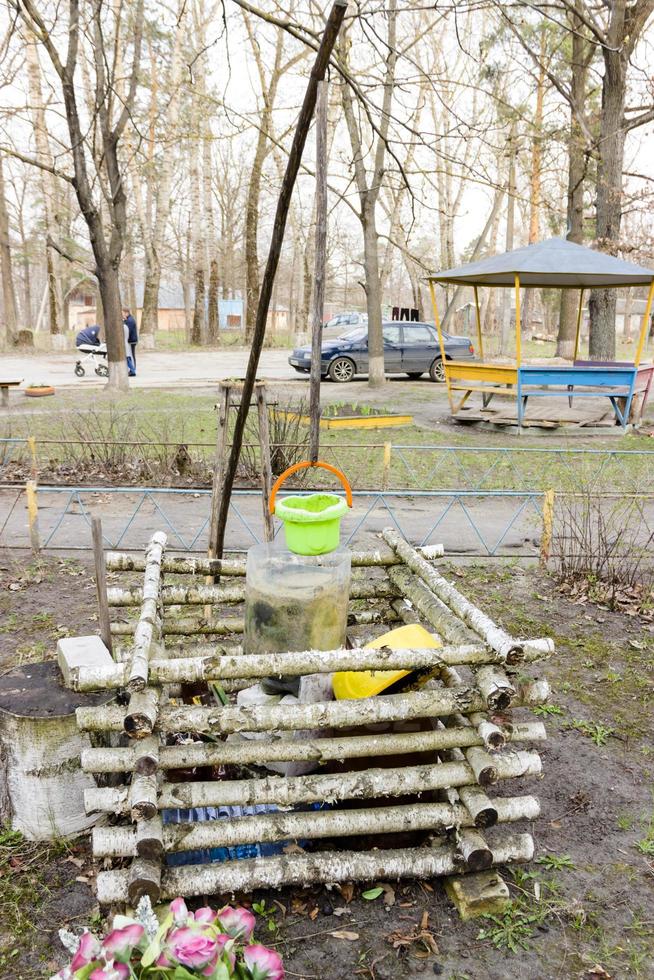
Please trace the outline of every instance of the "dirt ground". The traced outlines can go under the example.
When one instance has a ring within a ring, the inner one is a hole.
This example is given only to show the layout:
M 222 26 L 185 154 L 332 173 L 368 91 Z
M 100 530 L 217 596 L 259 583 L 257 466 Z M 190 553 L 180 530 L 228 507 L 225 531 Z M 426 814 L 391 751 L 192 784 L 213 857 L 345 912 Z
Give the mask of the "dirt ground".
M 521 781 L 519 791 L 539 796 L 543 812 L 532 828 L 538 857 L 530 866 L 506 874 L 514 899 L 503 917 L 462 924 L 438 882 L 391 884 L 386 898 L 363 899 L 364 886 L 258 893 L 249 900 L 266 902 L 257 932 L 260 940 L 281 950 L 289 978 L 406 978 L 438 975 L 453 980 L 545 980 L 576 977 L 599 980 L 654 976 L 654 742 L 652 738 L 654 625 L 639 616 L 612 612 L 589 601 L 577 604 L 558 592 L 552 579 L 531 565 L 488 563 L 447 565 L 458 586 L 515 635 L 555 637 L 558 652 L 545 669 L 554 691 L 546 716 L 549 739 L 542 746 L 543 778 Z M 0 978 L 26 980 L 47 977 L 64 959 L 55 933 L 63 924 L 100 926 L 100 913 L 92 895 L 93 873 L 85 838 L 45 846 L 26 843 L 6 829 L 0 833 Z M 13 552 L 0 553 L 0 668 L 53 655 L 57 637 L 96 629 L 94 591 L 88 559 L 47 558 L 37 562 Z

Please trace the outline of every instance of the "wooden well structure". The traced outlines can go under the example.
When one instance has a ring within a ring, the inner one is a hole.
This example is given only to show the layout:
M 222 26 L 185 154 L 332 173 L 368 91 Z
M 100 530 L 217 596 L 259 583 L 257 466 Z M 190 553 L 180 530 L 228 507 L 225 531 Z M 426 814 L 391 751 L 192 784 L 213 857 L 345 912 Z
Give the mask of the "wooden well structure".
M 524 825 L 539 815 L 539 802 L 533 795 L 503 795 L 503 780 L 539 776 L 542 762 L 534 746 L 545 738 L 545 727 L 527 711 L 548 698 L 548 686 L 537 665 L 553 653 L 552 640 L 512 638 L 443 577 L 432 560 L 436 549 L 414 550 L 392 529 L 385 530 L 379 551 L 353 554 L 348 637 L 355 646 L 338 650 L 246 655 L 242 648 L 245 561 L 166 556 L 164 534 L 155 534 L 144 557 L 109 552 L 107 570 L 144 574 L 142 584 L 107 588 L 115 661 L 112 665 L 73 669 L 71 683 L 76 690 L 124 692 L 115 702 L 77 710 L 81 731 L 111 734 L 111 745 L 86 749 L 81 768 L 114 783 L 86 790 L 85 807 L 108 818 L 93 829 L 93 854 L 114 864 L 97 875 L 97 895 L 102 904 L 134 903 L 145 893 L 154 900 L 314 882 L 436 877 L 532 859 L 533 839 Z M 343 670 L 420 669 L 424 681 L 414 690 L 356 700 L 241 706 L 231 703 L 182 703 L 180 685 L 216 684 L 228 695 L 268 676 L 301 676 Z M 300 840 L 304 845 L 271 856 L 171 866 L 169 856 L 208 849 Z M 420 622 L 443 640 L 439 649 L 370 649 L 359 645 L 401 623 Z M 166 811 L 239 807 L 266 808 L 273 804 L 276 810 L 214 820 L 166 822 Z M 259 767 L 272 762 L 314 762 L 318 771 L 293 776 L 273 775 Z M 199 767 L 206 775 L 183 782 L 178 773 Z M 209 767 L 221 767 L 220 778 L 206 778 Z M 205 584 L 207 576 L 219 577 L 218 584 Z

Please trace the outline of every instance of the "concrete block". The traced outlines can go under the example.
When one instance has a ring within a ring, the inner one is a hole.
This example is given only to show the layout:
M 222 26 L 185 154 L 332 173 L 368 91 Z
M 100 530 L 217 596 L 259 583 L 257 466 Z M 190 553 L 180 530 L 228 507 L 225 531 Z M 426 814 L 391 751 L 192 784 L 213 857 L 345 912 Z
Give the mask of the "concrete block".
M 111 655 L 100 637 L 96 635 L 88 636 L 61 638 L 57 644 L 57 659 L 65 687 L 70 687 L 71 670 L 83 666 L 97 666 L 110 665 L 114 662 Z
M 510 902 L 509 889 L 498 872 L 494 870 L 445 878 L 445 889 L 448 896 L 456 907 L 462 920 L 466 920 L 488 914 L 501 914 Z

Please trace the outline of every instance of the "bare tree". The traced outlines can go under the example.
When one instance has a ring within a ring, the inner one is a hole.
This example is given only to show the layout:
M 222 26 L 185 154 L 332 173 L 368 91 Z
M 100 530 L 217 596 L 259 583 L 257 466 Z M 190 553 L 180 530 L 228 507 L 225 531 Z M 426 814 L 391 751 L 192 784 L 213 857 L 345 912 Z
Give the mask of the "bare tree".
M 14 337 L 17 329 L 17 306 L 14 282 L 10 236 L 9 218 L 7 205 L 3 158 L 0 153 L 0 264 L 2 287 L 3 309 L 3 315 L 0 319 L 0 349 L 4 349 Z
M 109 387 L 119 390 L 128 389 L 119 279 L 120 261 L 127 228 L 127 200 L 124 169 L 119 152 L 120 142 L 130 115 L 136 94 L 143 28 L 143 0 L 137 0 L 130 17 L 129 33 L 121 18 L 122 8 L 107 11 L 102 0 L 93 0 L 88 21 L 82 22 L 79 0 L 68 0 L 68 41 L 65 57 L 59 54 L 54 26 L 59 27 L 59 19 L 49 25 L 44 12 L 38 8 L 34 0 L 10 0 L 16 12 L 46 51 L 59 83 L 63 100 L 75 176 L 65 176 L 74 188 L 81 213 L 87 226 L 104 315 L 109 365 Z M 91 127 L 84 126 L 77 92 L 76 73 L 81 53 L 81 44 L 88 48 L 94 71 L 94 114 Z M 119 52 L 130 37 L 133 55 L 126 95 L 120 103 L 116 97 L 116 69 Z M 32 161 L 43 170 L 62 175 L 46 164 Z M 101 153 L 94 152 L 96 138 L 101 148 Z M 95 187 L 102 189 L 100 198 Z M 124 37 L 119 36 L 124 25 Z
M 358 216 L 362 226 L 365 264 L 365 279 L 363 284 L 366 296 L 368 319 L 369 386 L 381 386 L 385 381 L 382 326 L 380 269 L 379 260 L 379 236 L 377 226 L 377 207 L 384 175 L 385 160 L 397 59 L 396 36 L 397 0 L 389 0 L 387 12 L 387 31 L 386 44 L 388 53 L 383 81 L 383 99 L 380 119 L 373 156 L 372 173 L 368 173 L 365 162 L 364 137 L 361 123 L 356 118 L 351 87 L 347 84 L 342 84 L 341 89 L 343 108 L 352 150 L 354 171 L 360 206 Z M 346 31 L 338 49 L 339 60 L 347 71 L 349 61 L 349 38 Z

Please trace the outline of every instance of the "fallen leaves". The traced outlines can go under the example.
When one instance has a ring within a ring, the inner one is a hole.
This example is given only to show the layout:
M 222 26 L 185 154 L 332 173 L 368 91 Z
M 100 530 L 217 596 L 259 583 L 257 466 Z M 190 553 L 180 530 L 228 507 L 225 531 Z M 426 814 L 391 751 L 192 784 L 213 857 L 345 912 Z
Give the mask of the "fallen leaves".
M 386 937 L 386 941 L 390 943 L 394 949 L 407 951 L 412 956 L 419 959 L 425 959 L 439 953 L 439 949 L 435 939 L 429 928 L 429 912 L 425 910 L 422 914 L 420 923 L 411 930 L 395 930 Z
M 355 941 L 359 939 L 359 934 L 355 932 L 347 930 L 338 930 L 330 933 L 332 937 L 342 940 L 351 941 Z

